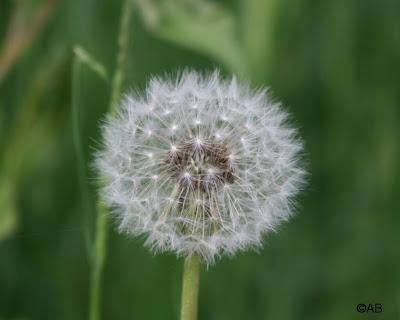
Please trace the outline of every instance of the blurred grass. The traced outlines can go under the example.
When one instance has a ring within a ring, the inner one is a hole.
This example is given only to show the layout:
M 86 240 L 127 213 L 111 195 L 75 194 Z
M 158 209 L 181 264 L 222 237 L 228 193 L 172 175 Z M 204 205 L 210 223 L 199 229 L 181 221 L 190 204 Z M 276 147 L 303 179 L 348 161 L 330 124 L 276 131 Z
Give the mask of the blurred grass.
M 291 110 L 305 140 L 311 177 L 308 190 L 299 198 L 301 205 L 298 216 L 281 228 L 279 233 L 266 236 L 266 247 L 259 253 L 244 253 L 232 260 L 224 259 L 214 267 L 202 270 L 200 288 L 199 319 L 368 319 L 372 316 L 355 312 L 358 303 L 383 303 L 382 319 L 400 319 L 399 188 L 399 125 L 400 23 L 397 15 L 400 5 L 397 1 L 345 0 L 325 2 L 284 0 L 280 2 L 270 1 L 274 11 L 262 6 L 259 11 L 246 11 L 244 5 L 257 6 L 257 1 L 215 1 L 210 10 L 229 14 L 229 32 L 208 38 L 202 32 L 212 33 L 213 23 L 203 24 L 201 16 L 209 11 L 197 14 L 196 2 L 188 2 L 184 7 L 193 19 L 185 18 L 161 31 L 147 24 L 140 8 L 136 8 L 128 60 L 126 90 L 133 88 L 143 89 L 150 74 L 169 72 L 185 66 L 192 66 L 202 70 L 219 66 L 226 75 L 235 70 L 257 85 L 269 85 Z M 93 217 L 82 210 L 73 140 L 71 112 L 71 89 L 72 47 L 78 43 L 104 64 L 106 70 L 113 70 L 120 11 L 120 1 L 59 1 L 58 7 L 14 63 L 0 85 L 0 229 L 5 228 L 4 217 L 8 214 L 16 222 L 0 239 L 0 319 L 86 319 L 88 310 L 89 263 L 85 248 L 85 230 L 93 228 Z M 175 319 L 179 313 L 182 263 L 172 255 L 151 256 L 142 246 L 141 240 L 127 238 L 111 232 L 105 272 L 103 306 L 104 319 Z M 89 70 L 82 69 L 80 81 L 81 139 L 84 163 L 90 163 L 99 138 L 98 121 L 107 109 L 109 101 L 109 86 Z M 0 40 L 3 45 L 14 1 L 0 2 Z M 164 23 L 175 19 L 169 12 L 179 1 L 170 6 L 165 1 L 152 1 L 163 8 Z M 195 22 L 199 34 L 193 40 L 180 30 Z M 89 171 L 89 196 L 95 198 L 94 173 Z M 232 39 L 231 43 L 204 44 L 219 38 Z

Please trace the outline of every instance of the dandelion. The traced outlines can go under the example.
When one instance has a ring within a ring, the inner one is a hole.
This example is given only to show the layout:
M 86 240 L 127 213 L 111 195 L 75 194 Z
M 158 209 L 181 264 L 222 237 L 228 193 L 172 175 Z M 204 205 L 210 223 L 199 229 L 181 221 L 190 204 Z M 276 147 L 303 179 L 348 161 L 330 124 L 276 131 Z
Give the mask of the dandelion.
M 288 116 L 279 103 L 271 100 L 266 90 L 251 90 L 248 85 L 239 85 L 235 77 L 230 80 L 222 80 L 217 70 L 209 75 L 201 75 L 194 71 L 186 70 L 175 78 L 151 78 L 145 96 L 126 95 L 116 118 L 108 118 L 103 126 L 104 148 L 97 155 L 96 166 L 107 181 L 102 191 L 103 196 L 118 221 L 119 231 L 133 236 L 146 235 L 146 245 L 156 252 L 173 251 L 179 256 L 196 257 L 208 264 L 214 263 L 216 258 L 224 254 L 231 256 L 240 250 L 261 247 L 262 235 L 292 216 L 294 202 L 293 198 L 302 186 L 305 173 L 298 162 L 302 144 L 296 136 L 298 132 L 287 124 Z

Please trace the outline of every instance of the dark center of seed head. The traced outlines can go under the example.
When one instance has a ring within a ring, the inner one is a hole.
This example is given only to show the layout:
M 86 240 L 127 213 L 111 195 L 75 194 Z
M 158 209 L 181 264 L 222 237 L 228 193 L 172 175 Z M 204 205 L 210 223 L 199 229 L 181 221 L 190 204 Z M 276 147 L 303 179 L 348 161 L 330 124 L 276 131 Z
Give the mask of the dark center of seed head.
M 234 172 L 230 165 L 230 153 L 227 147 L 215 142 L 209 141 L 202 141 L 200 144 L 198 140 L 188 140 L 183 141 L 172 150 L 167 153 L 165 161 L 168 165 L 173 177 L 177 179 L 182 186 L 189 187 L 196 189 L 199 188 L 205 190 L 211 188 L 216 188 L 218 183 L 225 184 L 234 182 Z

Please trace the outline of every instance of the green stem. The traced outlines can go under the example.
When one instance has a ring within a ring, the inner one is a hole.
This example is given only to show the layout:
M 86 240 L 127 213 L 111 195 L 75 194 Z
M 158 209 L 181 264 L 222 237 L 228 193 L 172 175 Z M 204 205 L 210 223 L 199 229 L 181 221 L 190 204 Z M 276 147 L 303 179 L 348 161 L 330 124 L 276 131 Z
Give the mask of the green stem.
M 183 276 L 182 294 L 181 307 L 181 320 L 197 320 L 198 302 L 199 280 L 200 263 L 200 259 L 198 255 L 194 254 L 185 262 Z
M 79 183 L 80 200 L 82 205 L 82 210 L 85 214 L 83 218 L 83 223 L 85 230 L 84 234 L 85 238 L 86 249 L 89 257 L 91 252 L 91 239 L 92 235 L 87 226 L 88 224 L 88 217 L 92 217 L 93 213 L 90 199 L 89 188 L 87 181 L 87 176 L 85 160 L 80 136 L 79 111 L 80 92 L 81 84 L 80 79 L 81 63 L 75 54 L 73 62 L 72 81 L 72 91 L 71 95 L 72 99 L 72 114 L 73 138 L 75 153 L 77 160 Z
M 94 255 L 95 257 L 91 275 L 90 302 L 90 320 L 96 320 L 100 319 L 101 278 L 105 260 L 106 254 L 107 226 L 108 224 L 107 209 L 104 204 L 98 202 L 97 211 L 98 214 L 96 226 L 95 245 L 94 249 L 95 253 Z
M 90 320 L 100 320 L 101 283 L 102 273 L 106 256 L 107 249 L 106 245 L 108 225 L 108 218 L 107 214 L 108 210 L 104 203 L 103 204 L 99 198 L 97 205 L 97 217 L 95 241 L 94 245 L 95 251 L 91 278 L 90 299 L 90 312 L 89 316 Z M 119 99 L 124 78 L 125 63 L 127 59 L 128 53 L 129 28 L 131 15 L 131 11 L 130 0 L 124 0 L 121 17 L 118 44 L 117 64 L 112 81 L 110 102 L 108 111 L 110 115 L 114 115 Z
M 125 0 L 122 9 L 122 11 L 118 41 L 119 50 L 117 56 L 117 65 L 113 77 L 112 82 L 110 102 L 108 111 L 110 115 L 114 115 L 116 105 L 119 101 L 122 85 L 125 77 L 126 61 L 127 63 L 128 51 L 129 37 L 131 14 L 131 1 Z

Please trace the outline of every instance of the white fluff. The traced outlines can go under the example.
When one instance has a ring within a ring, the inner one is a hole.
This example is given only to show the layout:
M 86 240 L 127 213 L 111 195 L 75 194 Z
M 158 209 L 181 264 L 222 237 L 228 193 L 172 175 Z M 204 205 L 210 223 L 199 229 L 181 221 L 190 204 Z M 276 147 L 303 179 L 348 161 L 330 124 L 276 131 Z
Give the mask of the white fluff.
M 235 77 L 228 81 L 221 80 L 218 71 L 203 76 L 194 71 L 186 70 L 176 78 L 151 78 L 145 97 L 137 97 L 130 95 L 125 96 L 116 118 L 109 117 L 103 126 L 104 149 L 96 154 L 95 166 L 106 179 L 102 194 L 106 202 L 112 209 L 112 214 L 118 219 L 119 231 L 133 236 L 146 235 L 146 245 L 155 251 L 173 251 L 179 256 L 189 256 L 194 253 L 199 254 L 206 263 L 212 263 L 223 254 L 234 255 L 237 251 L 261 246 L 263 233 L 276 228 L 278 224 L 290 218 L 293 210 L 293 198 L 302 186 L 305 173 L 299 163 L 299 153 L 302 149 L 302 143 L 296 137 L 296 130 L 287 125 L 288 114 L 282 110 L 281 103 L 272 102 L 266 91 L 253 91 L 246 85 L 239 85 Z M 229 149 L 228 164 L 234 178 L 232 183 L 222 182 L 217 178 L 222 169 L 201 163 L 204 154 L 200 151 L 191 160 L 192 166 L 174 176 L 166 159 L 182 149 L 183 140 L 192 144 L 191 150 L 200 150 L 212 142 Z M 202 170 L 201 182 L 202 190 L 193 188 L 195 177 L 194 170 Z

